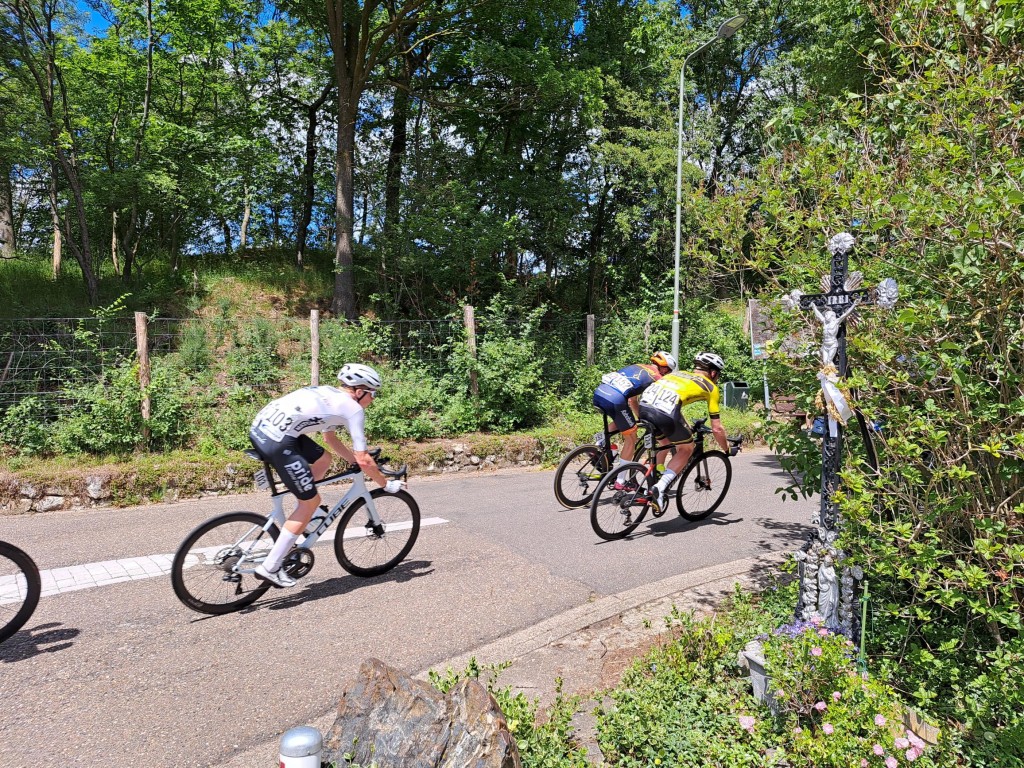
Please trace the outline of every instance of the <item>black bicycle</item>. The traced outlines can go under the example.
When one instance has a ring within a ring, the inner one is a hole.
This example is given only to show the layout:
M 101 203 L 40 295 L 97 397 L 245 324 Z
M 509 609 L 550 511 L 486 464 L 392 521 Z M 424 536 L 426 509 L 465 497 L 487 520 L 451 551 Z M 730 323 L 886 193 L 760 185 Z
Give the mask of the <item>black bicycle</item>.
M 37 607 L 41 594 L 41 580 L 38 568 L 30 556 L 19 548 L 6 542 L 0 541 L 0 642 L 5 641 L 23 627 Z
M 611 441 L 620 432 L 609 428 L 609 419 L 605 413 L 603 431 L 594 434 L 593 443 L 580 445 L 570 451 L 562 460 L 556 470 L 554 480 L 554 494 L 560 505 L 570 509 L 579 508 L 589 505 L 600 482 L 612 467 L 618 454 L 618 446 Z M 634 461 L 643 462 L 645 450 L 643 436 L 638 434 L 637 446 Z
M 654 457 L 655 453 L 680 443 L 654 447 L 654 429 L 648 422 L 641 422 L 647 429 L 642 445 L 650 455 L 649 461 L 625 463 L 604 476 L 594 493 L 590 509 L 592 526 L 596 534 L 606 540 L 621 539 L 628 535 L 642 522 L 648 511 L 655 517 L 663 515 L 667 507 L 651 504 L 651 491 L 660 477 Z M 706 518 L 720 506 L 729 489 L 732 471 L 730 457 L 741 450 L 742 436 L 728 439 L 732 447 L 729 455 L 717 449 L 707 450 L 704 446 L 705 436 L 712 433 L 705 418 L 693 422 L 694 451 L 687 464 L 670 485 L 663 497 L 667 500 L 675 489 L 675 504 L 680 515 L 689 521 L 698 521 Z

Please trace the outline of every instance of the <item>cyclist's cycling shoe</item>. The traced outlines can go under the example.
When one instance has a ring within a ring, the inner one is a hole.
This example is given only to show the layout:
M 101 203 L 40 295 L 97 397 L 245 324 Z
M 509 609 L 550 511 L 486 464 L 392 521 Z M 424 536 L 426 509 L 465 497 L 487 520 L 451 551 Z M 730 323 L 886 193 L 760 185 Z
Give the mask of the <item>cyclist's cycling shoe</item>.
M 264 564 L 259 564 L 254 571 L 254 575 L 260 579 L 268 582 L 278 588 L 287 588 L 295 586 L 297 582 L 290 576 L 282 568 L 272 572 L 265 569 Z
M 661 489 L 655 485 L 651 489 L 647 499 L 652 508 L 653 512 L 655 516 L 660 516 L 664 499 L 664 495 Z
M 635 491 L 639 488 L 635 482 L 627 481 L 624 482 L 616 480 L 613 485 L 614 490 L 619 491 L 626 491 L 630 492 Z

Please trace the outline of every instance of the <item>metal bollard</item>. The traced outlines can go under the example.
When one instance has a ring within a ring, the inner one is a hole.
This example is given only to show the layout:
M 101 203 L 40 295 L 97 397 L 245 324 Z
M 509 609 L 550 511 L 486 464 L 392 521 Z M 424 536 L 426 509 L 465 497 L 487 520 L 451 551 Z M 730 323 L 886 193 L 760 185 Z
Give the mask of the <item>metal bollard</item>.
M 280 746 L 280 768 L 321 768 L 322 736 L 318 729 L 310 726 L 301 726 L 290 729 L 282 736 Z

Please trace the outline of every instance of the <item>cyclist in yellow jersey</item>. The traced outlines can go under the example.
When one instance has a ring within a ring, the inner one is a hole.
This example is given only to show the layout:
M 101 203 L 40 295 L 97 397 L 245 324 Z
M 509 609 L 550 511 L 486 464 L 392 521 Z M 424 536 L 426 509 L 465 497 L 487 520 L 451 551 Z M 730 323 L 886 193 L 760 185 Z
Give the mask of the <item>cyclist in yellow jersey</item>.
M 723 358 L 712 352 L 702 352 L 695 356 L 695 370 L 691 372 L 674 372 L 660 379 L 645 390 L 640 399 L 640 414 L 642 419 L 651 423 L 661 438 L 660 444 L 679 443 L 678 447 L 652 492 L 652 502 L 661 506 L 663 493 L 679 471 L 685 466 L 693 452 L 693 434 L 681 411 L 681 407 L 700 400 L 707 401 L 712 432 L 722 451 L 728 454 L 729 448 L 726 433 L 720 422 L 719 405 L 720 391 L 717 384 L 724 366 Z

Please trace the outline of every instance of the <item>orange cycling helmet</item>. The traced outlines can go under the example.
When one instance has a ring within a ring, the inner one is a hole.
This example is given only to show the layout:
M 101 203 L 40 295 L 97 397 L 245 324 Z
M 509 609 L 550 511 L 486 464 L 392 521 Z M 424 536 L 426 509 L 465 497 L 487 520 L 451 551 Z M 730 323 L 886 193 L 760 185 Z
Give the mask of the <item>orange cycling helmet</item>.
M 658 366 L 669 368 L 670 372 L 676 370 L 677 366 L 676 358 L 669 353 L 662 351 L 658 351 L 649 358 L 651 362 Z

